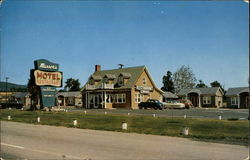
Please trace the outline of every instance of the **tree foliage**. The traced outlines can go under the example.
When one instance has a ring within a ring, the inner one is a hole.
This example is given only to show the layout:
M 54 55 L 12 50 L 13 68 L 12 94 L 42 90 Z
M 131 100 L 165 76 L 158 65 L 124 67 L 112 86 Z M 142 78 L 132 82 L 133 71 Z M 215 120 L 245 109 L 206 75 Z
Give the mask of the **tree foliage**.
M 199 82 L 196 86 L 196 88 L 207 88 L 207 85 L 201 80 L 199 80 Z
M 64 88 L 64 89 L 68 88 L 68 91 L 80 91 L 80 84 L 79 79 L 76 79 L 70 78 L 66 80 L 65 84 L 66 84 Z
M 35 105 L 36 102 L 38 101 L 40 89 L 39 87 L 35 85 L 35 83 L 33 79 L 29 79 L 28 82 L 27 87 L 29 88 L 27 88 L 30 95 L 31 103 L 31 105 L 30 110 L 34 110 L 37 109 Z
M 178 93 L 181 89 L 190 88 L 194 88 L 194 87 L 196 83 L 196 79 L 194 73 L 193 73 L 191 68 L 188 66 L 183 65 L 183 66 L 176 71 L 173 75 L 173 79 L 175 88 L 175 92 Z
M 161 90 L 170 92 L 174 93 L 174 83 L 172 77 L 172 72 L 171 71 L 167 71 L 167 74 L 163 76 L 163 88 L 162 86 Z
M 214 81 L 210 83 L 211 87 L 220 87 L 225 94 L 225 91 L 221 84 L 217 81 Z

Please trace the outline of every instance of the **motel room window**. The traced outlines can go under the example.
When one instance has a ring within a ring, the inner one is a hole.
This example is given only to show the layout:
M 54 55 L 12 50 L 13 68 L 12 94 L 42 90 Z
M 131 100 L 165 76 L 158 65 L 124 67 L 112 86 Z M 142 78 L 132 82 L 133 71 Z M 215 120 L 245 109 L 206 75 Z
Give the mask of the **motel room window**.
M 231 104 L 234 105 L 238 105 L 238 97 L 231 97 Z
M 144 77 L 142 80 L 142 83 L 145 87 L 147 84 L 147 79 Z
M 211 104 L 211 96 L 204 96 L 203 99 L 203 104 Z
M 143 95 L 139 93 L 135 93 L 135 102 L 138 103 L 139 103 L 143 101 Z

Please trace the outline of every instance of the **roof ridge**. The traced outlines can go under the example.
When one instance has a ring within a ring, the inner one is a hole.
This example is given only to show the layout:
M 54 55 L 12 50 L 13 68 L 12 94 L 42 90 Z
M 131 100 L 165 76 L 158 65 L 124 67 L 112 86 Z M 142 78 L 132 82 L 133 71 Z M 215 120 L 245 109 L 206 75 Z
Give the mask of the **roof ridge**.
M 138 68 L 143 68 L 147 66 L 144 65 L 139 66 L 129 67 L 124 68 L 110 69 L 102 70 L 96 72 L 109 71 L 120 70 L 125 69 Z M 95 73 L 95 72 L 94 71 L 94 73 Z

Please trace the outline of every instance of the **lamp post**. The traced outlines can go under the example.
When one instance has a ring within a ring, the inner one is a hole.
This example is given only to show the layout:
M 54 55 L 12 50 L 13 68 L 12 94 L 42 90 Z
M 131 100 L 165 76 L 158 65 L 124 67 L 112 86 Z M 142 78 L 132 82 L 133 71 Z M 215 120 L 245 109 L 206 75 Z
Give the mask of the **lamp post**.
M 7 99 L 8 101 L 7 92 L 8 86 L 7 88 L 8 79 L 10 78 L 6 77 L 6 86 L 5 84 L 6 90 L 5 89 L 6 95 L 5 97 L 6 101 L 6 106 L 7 104 Z

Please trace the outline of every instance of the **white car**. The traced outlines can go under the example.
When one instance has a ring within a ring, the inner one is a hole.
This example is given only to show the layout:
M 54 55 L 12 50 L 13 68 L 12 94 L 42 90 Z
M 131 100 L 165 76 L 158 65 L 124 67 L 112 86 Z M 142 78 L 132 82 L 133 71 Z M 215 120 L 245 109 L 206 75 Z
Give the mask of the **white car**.
M 170 109 L 185 109 L 185 104 L 178 102 L 172 101 L 174 102 L 165 102 L 163 103 L 165 107 L 165 108 Z

